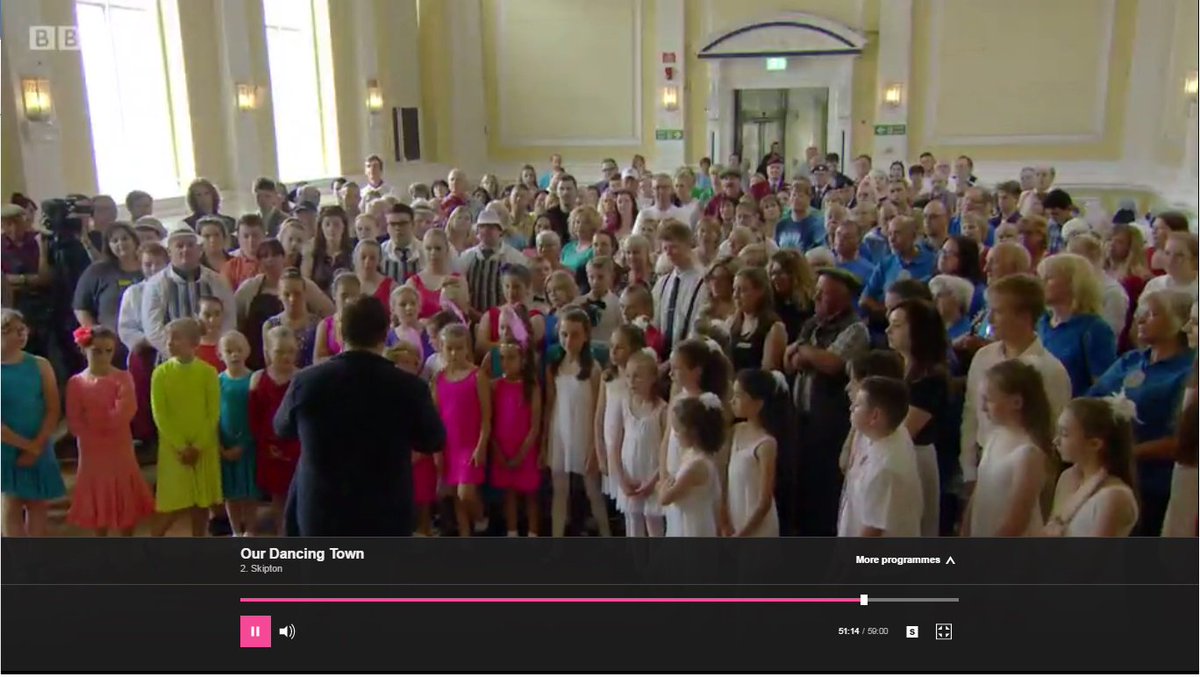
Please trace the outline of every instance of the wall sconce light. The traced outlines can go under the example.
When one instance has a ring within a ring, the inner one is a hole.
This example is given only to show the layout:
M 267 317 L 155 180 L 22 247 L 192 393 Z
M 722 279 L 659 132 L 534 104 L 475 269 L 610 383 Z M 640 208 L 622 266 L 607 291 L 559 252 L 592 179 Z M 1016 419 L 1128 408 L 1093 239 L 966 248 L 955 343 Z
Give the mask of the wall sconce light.
M 377 79 L 371 79 L 367 81 L 367 87 L 366 108 L 370 114 L 379 114 L 383 109 L 383 98 L 381 88 Z
M 673 112 L 678 110 L 679 104 L 679 90 L 677 86 L 669 85 L 662 89 L 662 105 L 665 110 Z
M 899 84 L 891 84 L 884 89 L 883 99 L 885 104 L 890 107 L 895 108 L 900 106 L 902 102 L 903 92 L 903 87 Z
M 50 90 L 50 83 L 48 79 L 40 78 L 23 78 L 21 81 L 23 97 L 23 103 L 26 119 L 32 122 L 46 122 L 50 120 L 52 111 L 52 100 Z
M 258 107 L 257 94 L 256 89 L 252 84 L 238 83 L 236 86 L 236 103 L 238 110 L 245 112 L 254 110 Z
M 1196 102 L 1198 98 L 1198 93 L 1200 93 L 1200 82 L 1198 82 L 1198 75 L 1197 71 L 1191 71 L 1185 78 L 1184 89 L 1186 94 L 1191 101 Z

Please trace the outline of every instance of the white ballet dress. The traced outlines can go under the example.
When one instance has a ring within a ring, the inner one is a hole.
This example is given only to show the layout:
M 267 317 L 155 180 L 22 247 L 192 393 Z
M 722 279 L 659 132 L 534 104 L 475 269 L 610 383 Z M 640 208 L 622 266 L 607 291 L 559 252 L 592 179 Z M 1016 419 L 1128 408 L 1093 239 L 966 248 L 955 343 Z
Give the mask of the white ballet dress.
M 549 428 L 549 467 L 553 473 L 566 473 L 585 474 L 587 456 L 591 449 L 590 439 L 593 433 L 594 399 L 591 381 L 587 379 L 580 380 L 576 374 L 561 374 L 555 377 L 556 389 L 553 416 Z
M 756 451 L 762 443 L 771 439 L 769 435 L 763 434 L 751 438 L 739 430 L 734 432 L 734 437 L 729 464 L 727 494 L 731 521 L 734 531 L 740 531 L 754 513 L 761 499 L 762 492 L 760 459 Z M 769 511 L 754 532 L 747 535 L 754 537 L 779 537 L 779 520 L 773 496 Z
M 1025 450 L 1031 449 L 1040 456 L 1041 452 L 1037 450 L 1027 436 L 997 426 L 989 437 L 983 450 L 978 467 L 976 483 L 972 498 L 969 533 L 971 537 L 993 537 L 998 532 L 1008 511 L 1018 468 Z M 1040 532 L 1043 525 L 1039 491 L 1033 497 L 1034 502 L 1026 528 L 1017 536 L 1033 536 Z
M 627 397 L 621 408 L 624 428 L 624 434 L 619 459 L 627 477 L 634 482 L 640 484 L 650 481 L 657 483 L 658 467 L 658 453 L 661 445 L 664 427 L 662 414 L 666 404 L 661 402 L 651 411 L 639 415 L 633 409 L 631 400 Z M 617 509 L 623 513 L 628 513 L 658 516 L 663 513 L 657 495 L 653 492 L 647 497 L 630 497 L 618 486 L 614 486 L 614 498 Z M 612 484 L 617 485 L 615 473 Z
M 718 536 L 716 513 L 721 494 L 718 470 L 712 458 L 701 456 L 681 459 L 679 471 L 675 474 L 676 480 L 694 464 L 703 464 L 708 468 L 707 480 L 704 484 L 694 487 L 684 496 L 677 500 L 674 504 L 678 509 L 678 526 L 675 532 L 667 535 L 682 537 L 714 537 Z
M 666 474 L 672 477 L 676 477 L 679 470 L 682 454 L 682 449 L 677 435 L 672 425 L 668 426 L 666 456 Z M 680 532 L 682 521 L 678 505 L 673 504 L 663 506 L 663 514 L 666 520 L 665 536 L 670 537 L 683 536 Z
M 1198 468 L 1175 463 L 1172 474 L 1170 495 L 1161 534 L 1164 537 L 1195 537 L 1197 533 L 1198 505 L 1200 505 L 1200 491 L 1198 491 Z
M 1133 506 L 1129 519 L 1118 527 L 1117 536 L 1124 537 L 1128 536 L 1136 525 L 1138 513 L 1136 500 L 1131 489 L 1121 481 L 1114 481 L 1110 479 L 1110 483 L 1100 487 L 1079 507 L 1066 526 L 1063 535 L 1067 537 L 1090 537 L 1096 535 L 1100 529 L 1099 511 L 1101 503 L 1099 498 L 1107 492 L 1118 492 L 1124 494 L 1123 498 Z
M 604 382 L 605 394 L 605 410 L 602 423 L 602 432 L 605 448 L 606 458 L 610 459 L 619 455 L 619 450 L 616 446 L 623 424 L 622 411 L 628 395 L 628 385 L 626 379 L 619 375 L 610 381 Z M 620 488 L 611 469 L 609 473 L 603 478 L 602 487 L 603 493 L 615 499 Z

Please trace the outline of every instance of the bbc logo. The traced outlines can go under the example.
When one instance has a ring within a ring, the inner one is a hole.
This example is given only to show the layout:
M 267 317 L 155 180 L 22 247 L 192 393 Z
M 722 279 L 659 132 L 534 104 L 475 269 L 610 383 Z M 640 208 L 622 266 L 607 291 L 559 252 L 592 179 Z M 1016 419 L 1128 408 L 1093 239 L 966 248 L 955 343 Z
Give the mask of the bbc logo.
M 81 49 L 78 28 L 74 26 L 60 26 L 44 25 L 42 26 L 31 26 L 29 30 L 29 41 L 31 50 L 46 51 L 54 51 L 58 50 L 77 51 Z

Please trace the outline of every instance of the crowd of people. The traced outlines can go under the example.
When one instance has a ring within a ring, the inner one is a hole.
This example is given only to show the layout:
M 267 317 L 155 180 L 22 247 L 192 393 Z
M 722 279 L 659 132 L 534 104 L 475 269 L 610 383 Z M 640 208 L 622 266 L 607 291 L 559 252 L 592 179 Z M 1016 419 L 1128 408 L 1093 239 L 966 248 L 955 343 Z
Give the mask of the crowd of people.
M 526 165 L 512 183 L 453 169 L 446 179 L 400 189 L 385 183 L 381 158 L 366 158 L 366 181 L 289 187 L 264 176 L 253 183 L 257 212 L 226 216 L 216 185 L 198 178 L 187 189 L 188 218 L 165 227 L 144 191 L 126 196 L 127 221 L 110 196 L 75 197 L 82 229 L 74 236 L 42 230 L 32 200 L 16 195 L 3 217 L 3 482 L 5 535 L 46 535 L 48 504 L 67 493 L 55 448 L 64 428 L 79 450 L 67 521 L 99 535 L 130 534 L 146 519 L 160 536 L 182 517 L 198 537 L 224 521 L 233 535 L 283 533 L 285 499 L 303 453 L 295 432 L 276 417 L 296 375 L 347 350 L 346 316 L 374 303 L 391 314 L 384 354 L 395 367 L 427 382 L 438 415 L 411 454 L 416 534 L 699 536 L 1197 536 L 1197 238 L 1180 212 L 1084 214 L 1048 167 L 1024 169 L 1015 180 L 982 186 L 968 156 L 941 163 L 931 154 L 879 170 L 862 154 L 844 175 L 837 155 L 809 148 L 798 176 L 785 176 L 784 155 L 774 146 L 753 171 L 740 157 L 655 174 L 638 155 L 626 169 L 605 158 L 600 182 L 582 186 L 555 154 L 546 173 Z M 157 459 L 153 487 L 143 477 L 135 449 L 151 450 Z

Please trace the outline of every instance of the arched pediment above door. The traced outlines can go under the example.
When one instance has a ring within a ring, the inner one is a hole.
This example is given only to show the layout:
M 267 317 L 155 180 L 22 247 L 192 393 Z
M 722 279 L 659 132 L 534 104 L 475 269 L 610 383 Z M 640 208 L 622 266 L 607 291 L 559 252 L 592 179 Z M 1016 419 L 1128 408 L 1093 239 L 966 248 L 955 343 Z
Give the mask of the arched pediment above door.
M 843 24 L 826 18 L 799 12 L 790 12 L 761 17 L 757 20 L 715 31 L 706 37 L 697 56 L 702 59 L 756 58 L 786 56 L 851 55 L 860 54 L 867 41 L 865 36 Z

